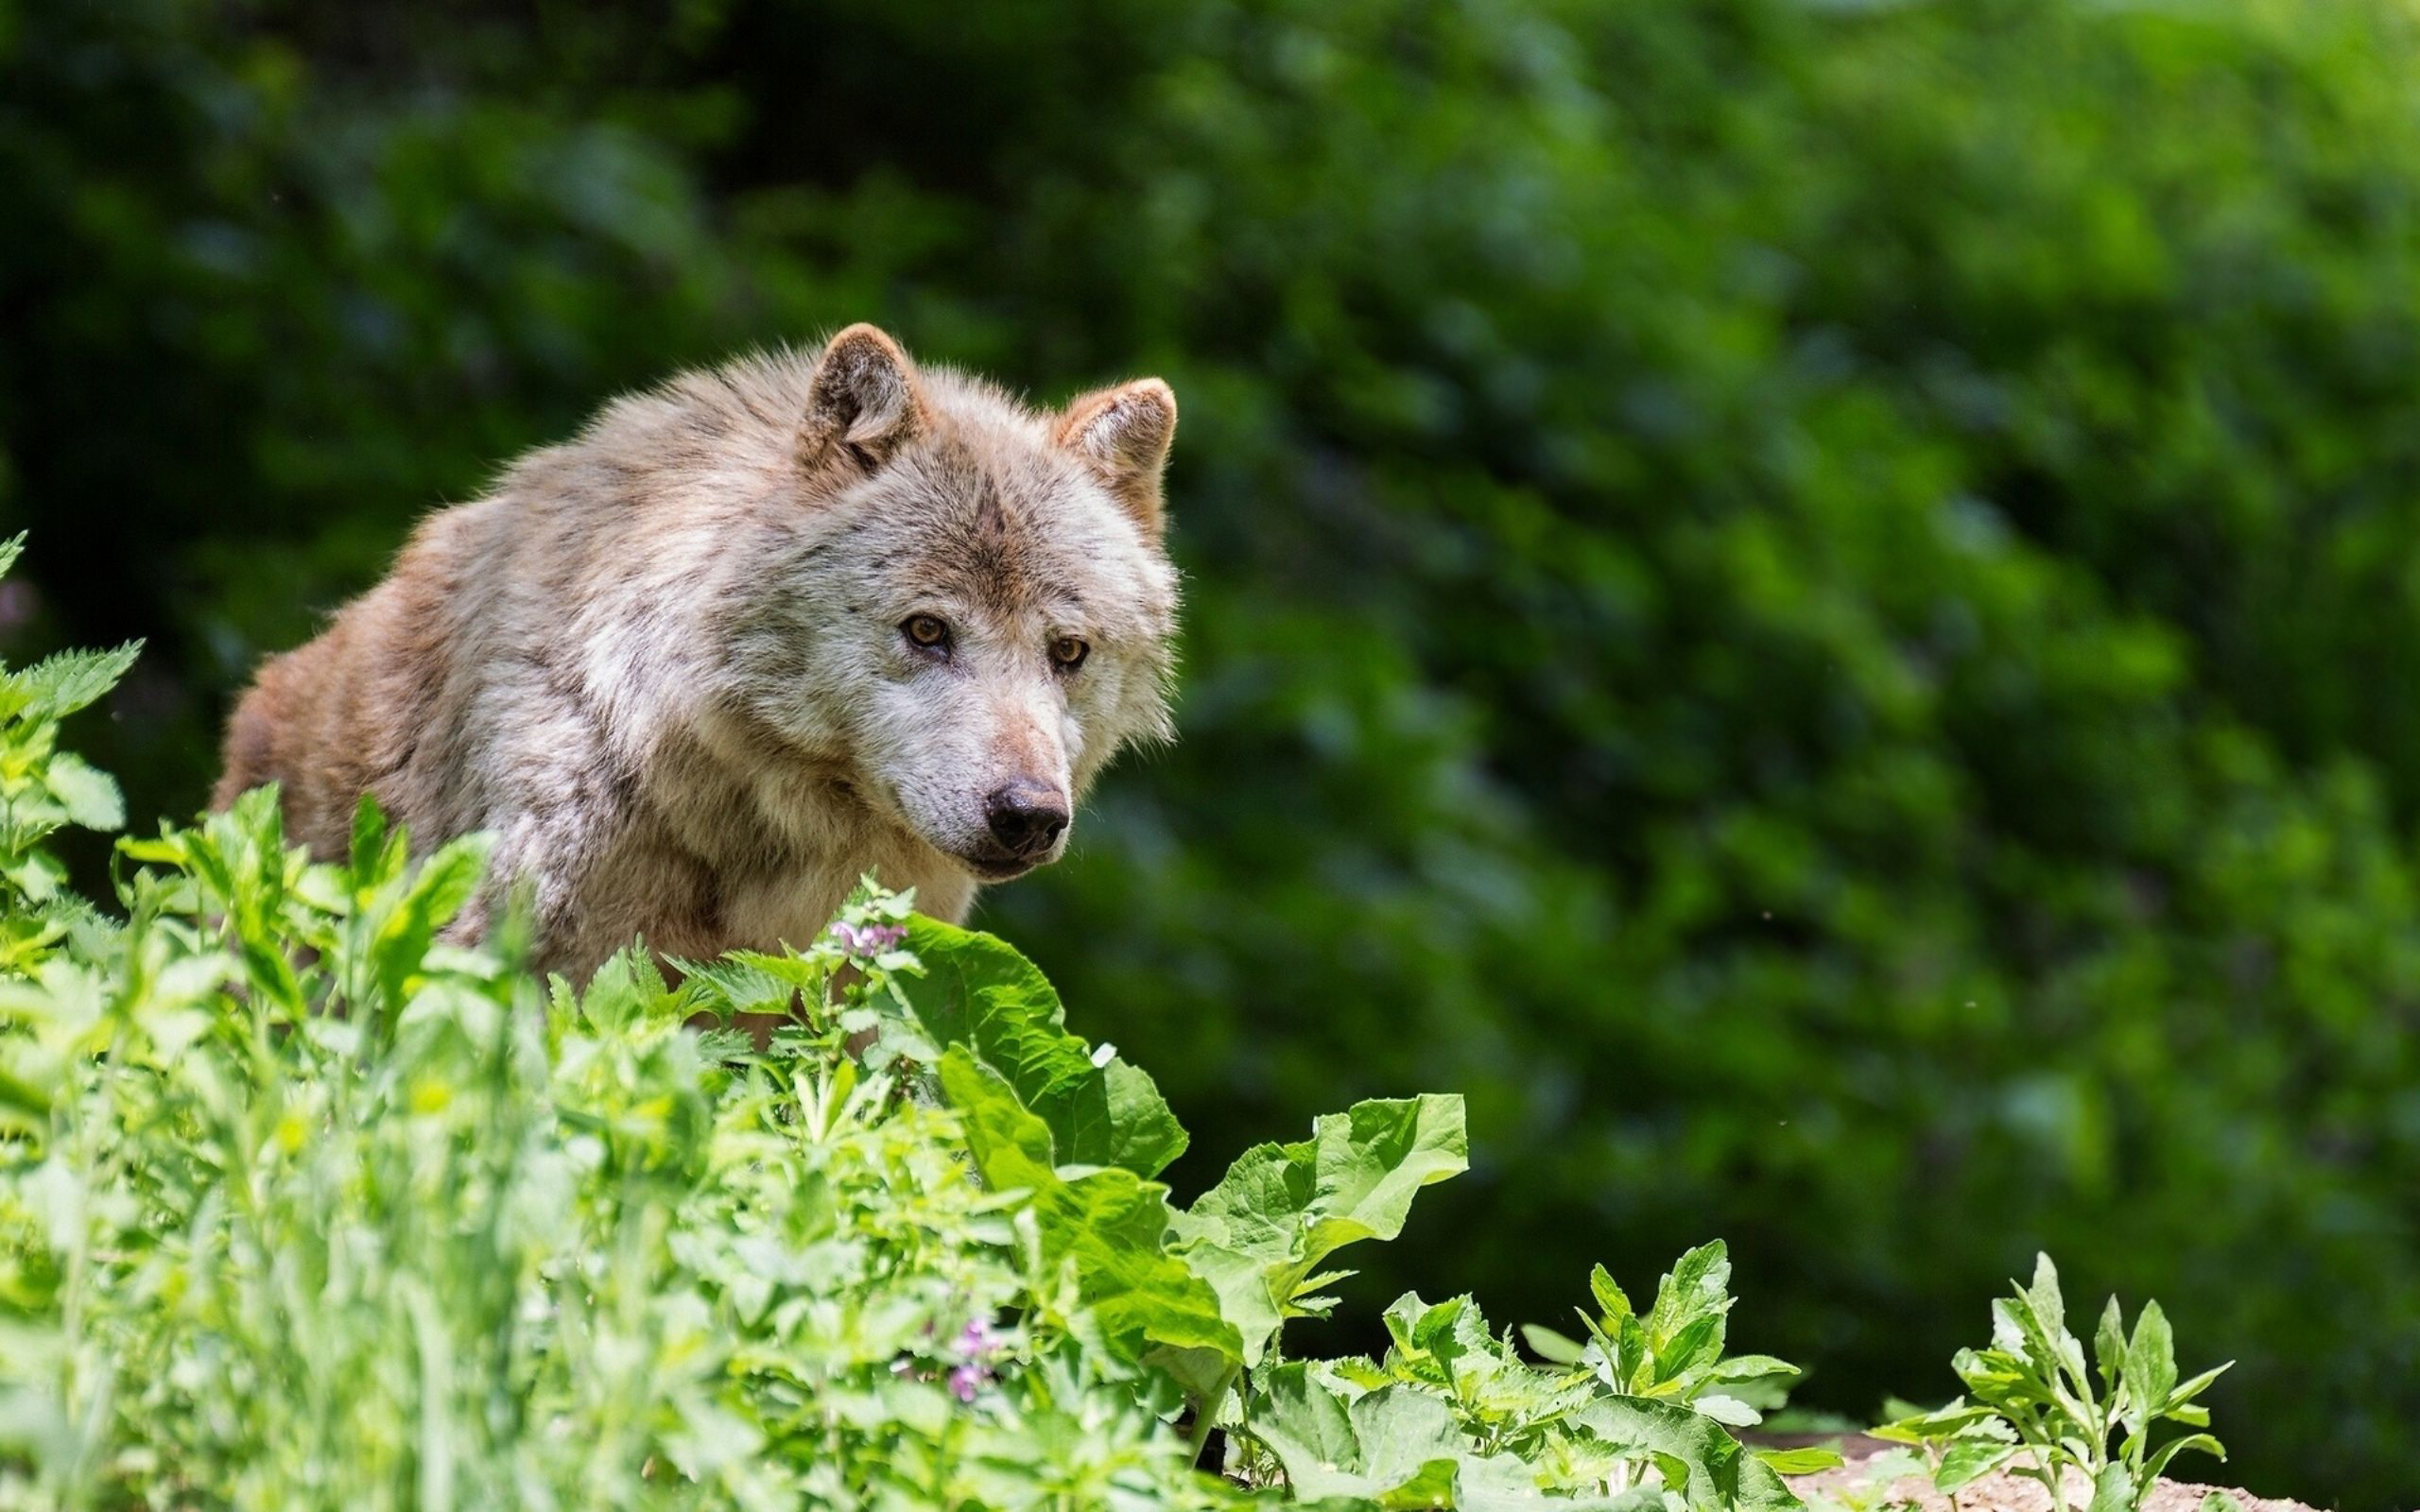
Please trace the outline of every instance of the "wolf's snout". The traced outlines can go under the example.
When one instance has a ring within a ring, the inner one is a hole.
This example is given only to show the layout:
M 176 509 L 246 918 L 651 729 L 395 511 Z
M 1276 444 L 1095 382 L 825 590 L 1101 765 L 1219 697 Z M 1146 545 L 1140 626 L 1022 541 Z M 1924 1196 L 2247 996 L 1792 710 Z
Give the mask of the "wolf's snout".
M 1029 779 L 1019 779 L 993 791 L 986 799 L 986 817 L 992 836 L 1013 856 L 1026 857 L 1037 856 L 1052 848 L 1071 818 L 1067 803 L 1056 787 Z

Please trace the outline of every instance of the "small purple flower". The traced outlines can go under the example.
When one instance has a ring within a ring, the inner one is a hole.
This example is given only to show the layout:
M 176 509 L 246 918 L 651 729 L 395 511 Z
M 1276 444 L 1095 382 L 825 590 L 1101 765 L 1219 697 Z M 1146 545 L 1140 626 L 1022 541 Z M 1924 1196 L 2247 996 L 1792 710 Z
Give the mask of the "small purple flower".
M 998 1353 L 1004 1347 L 993 1333 L 987 1322 L 979 1317 L 969 1321 L 957 1341 L 958 1349 L 971 1360 L 981 1361 Z
M 991 1371 L 980 1364 L 970 1362 L 954 1366 L 948 1373 L 947 1380 L 949 1390 L 963 1403 L 971 1403 L 981 1386 L 991 1381 Z
M 905 939 L 907 932 L 903 926 L 871 924 L 854 925 L 844 921 L 838 921 L 830 926 L 830 935 L 849 954 L 861 958 L 871 958 L 895 947 Z

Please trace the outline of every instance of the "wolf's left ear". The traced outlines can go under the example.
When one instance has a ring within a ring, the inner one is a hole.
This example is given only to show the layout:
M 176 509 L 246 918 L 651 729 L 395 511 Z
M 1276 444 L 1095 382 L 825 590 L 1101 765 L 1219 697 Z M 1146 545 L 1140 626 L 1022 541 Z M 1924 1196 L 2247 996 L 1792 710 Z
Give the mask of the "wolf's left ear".
M 871 473 L 928 427 L 928 418 L 911 363 L 895 340 L 872 324 L 858 323 L 844 330 L 828 341 L 813 370 L 798 439 L 799 461 L 810 472 L 838 465 Z
M 1147 532 L 1156 537 L 1164 527 L 1161 479 L 1176 429 L 1177 406 L 1171 388 L 1159 378 L 1148 378 L 1082 395 L 1069 404 L 1057 428 L 1056 440 L 1080 455 Z

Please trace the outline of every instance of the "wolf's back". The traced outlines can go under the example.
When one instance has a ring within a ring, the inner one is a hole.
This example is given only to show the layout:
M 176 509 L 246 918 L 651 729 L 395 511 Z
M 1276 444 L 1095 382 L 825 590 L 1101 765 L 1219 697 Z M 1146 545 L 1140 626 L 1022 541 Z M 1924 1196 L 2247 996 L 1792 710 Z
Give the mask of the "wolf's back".
M 393 817 L 412 824 L 423 839 L 442 839 L 425 827 L 437 816 L 420 812 L 431 788 L 428 755 L 441 726 L 455 634 L 442 604 L 447 577 L 436 528 L 442 516 L 416 535 L 387 579 L 343 608 L 319 638 L 265 662 L 231 716 L 222 746 L 222 774 L 212 795 L 212 808 L 223 811 L 243 792 L 270 782 L 280 783 L 287 837 L 323 859 L 340 856 L 349 846 L 354 811 L 363 792 L 373 793 Z

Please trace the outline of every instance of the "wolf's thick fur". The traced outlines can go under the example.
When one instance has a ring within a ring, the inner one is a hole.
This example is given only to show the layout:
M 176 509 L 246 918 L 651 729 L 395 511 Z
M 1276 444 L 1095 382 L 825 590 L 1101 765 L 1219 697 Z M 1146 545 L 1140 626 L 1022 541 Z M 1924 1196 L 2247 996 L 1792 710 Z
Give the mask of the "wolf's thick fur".
M 540 965 L 581 975 L 638 936 L 663 954 L 692 957 L 812 937 L 862 872 L 917 892 L 925 911 L 961 918 L 979 885 L 1062 854 L 1073 803 L 1123 744 L 1162 735 L 1177 585 L 1162 546 L 1160 475 L 1177 419 L 1172 394 L 1155 379 L 1098 391 L 1045 415 L 967 377 L 917 369 L 883 333 L 858 325 L 813 353 L 751 357 L 614 402 L 575 440 L 521 457 L 485 499 L 440 511 L 419 526 L 386 580 L 342 610 L 319 639 L 266 663 L 229 725 L 216 804 L 276 780 L 291 834 L 322 856 L 341 853 L 363 791 L 411 828 L 416 848 L 478 829 L 498 836 L 490 896 L 467 916 L 475 932 L 513 878 L 535 885 Z

